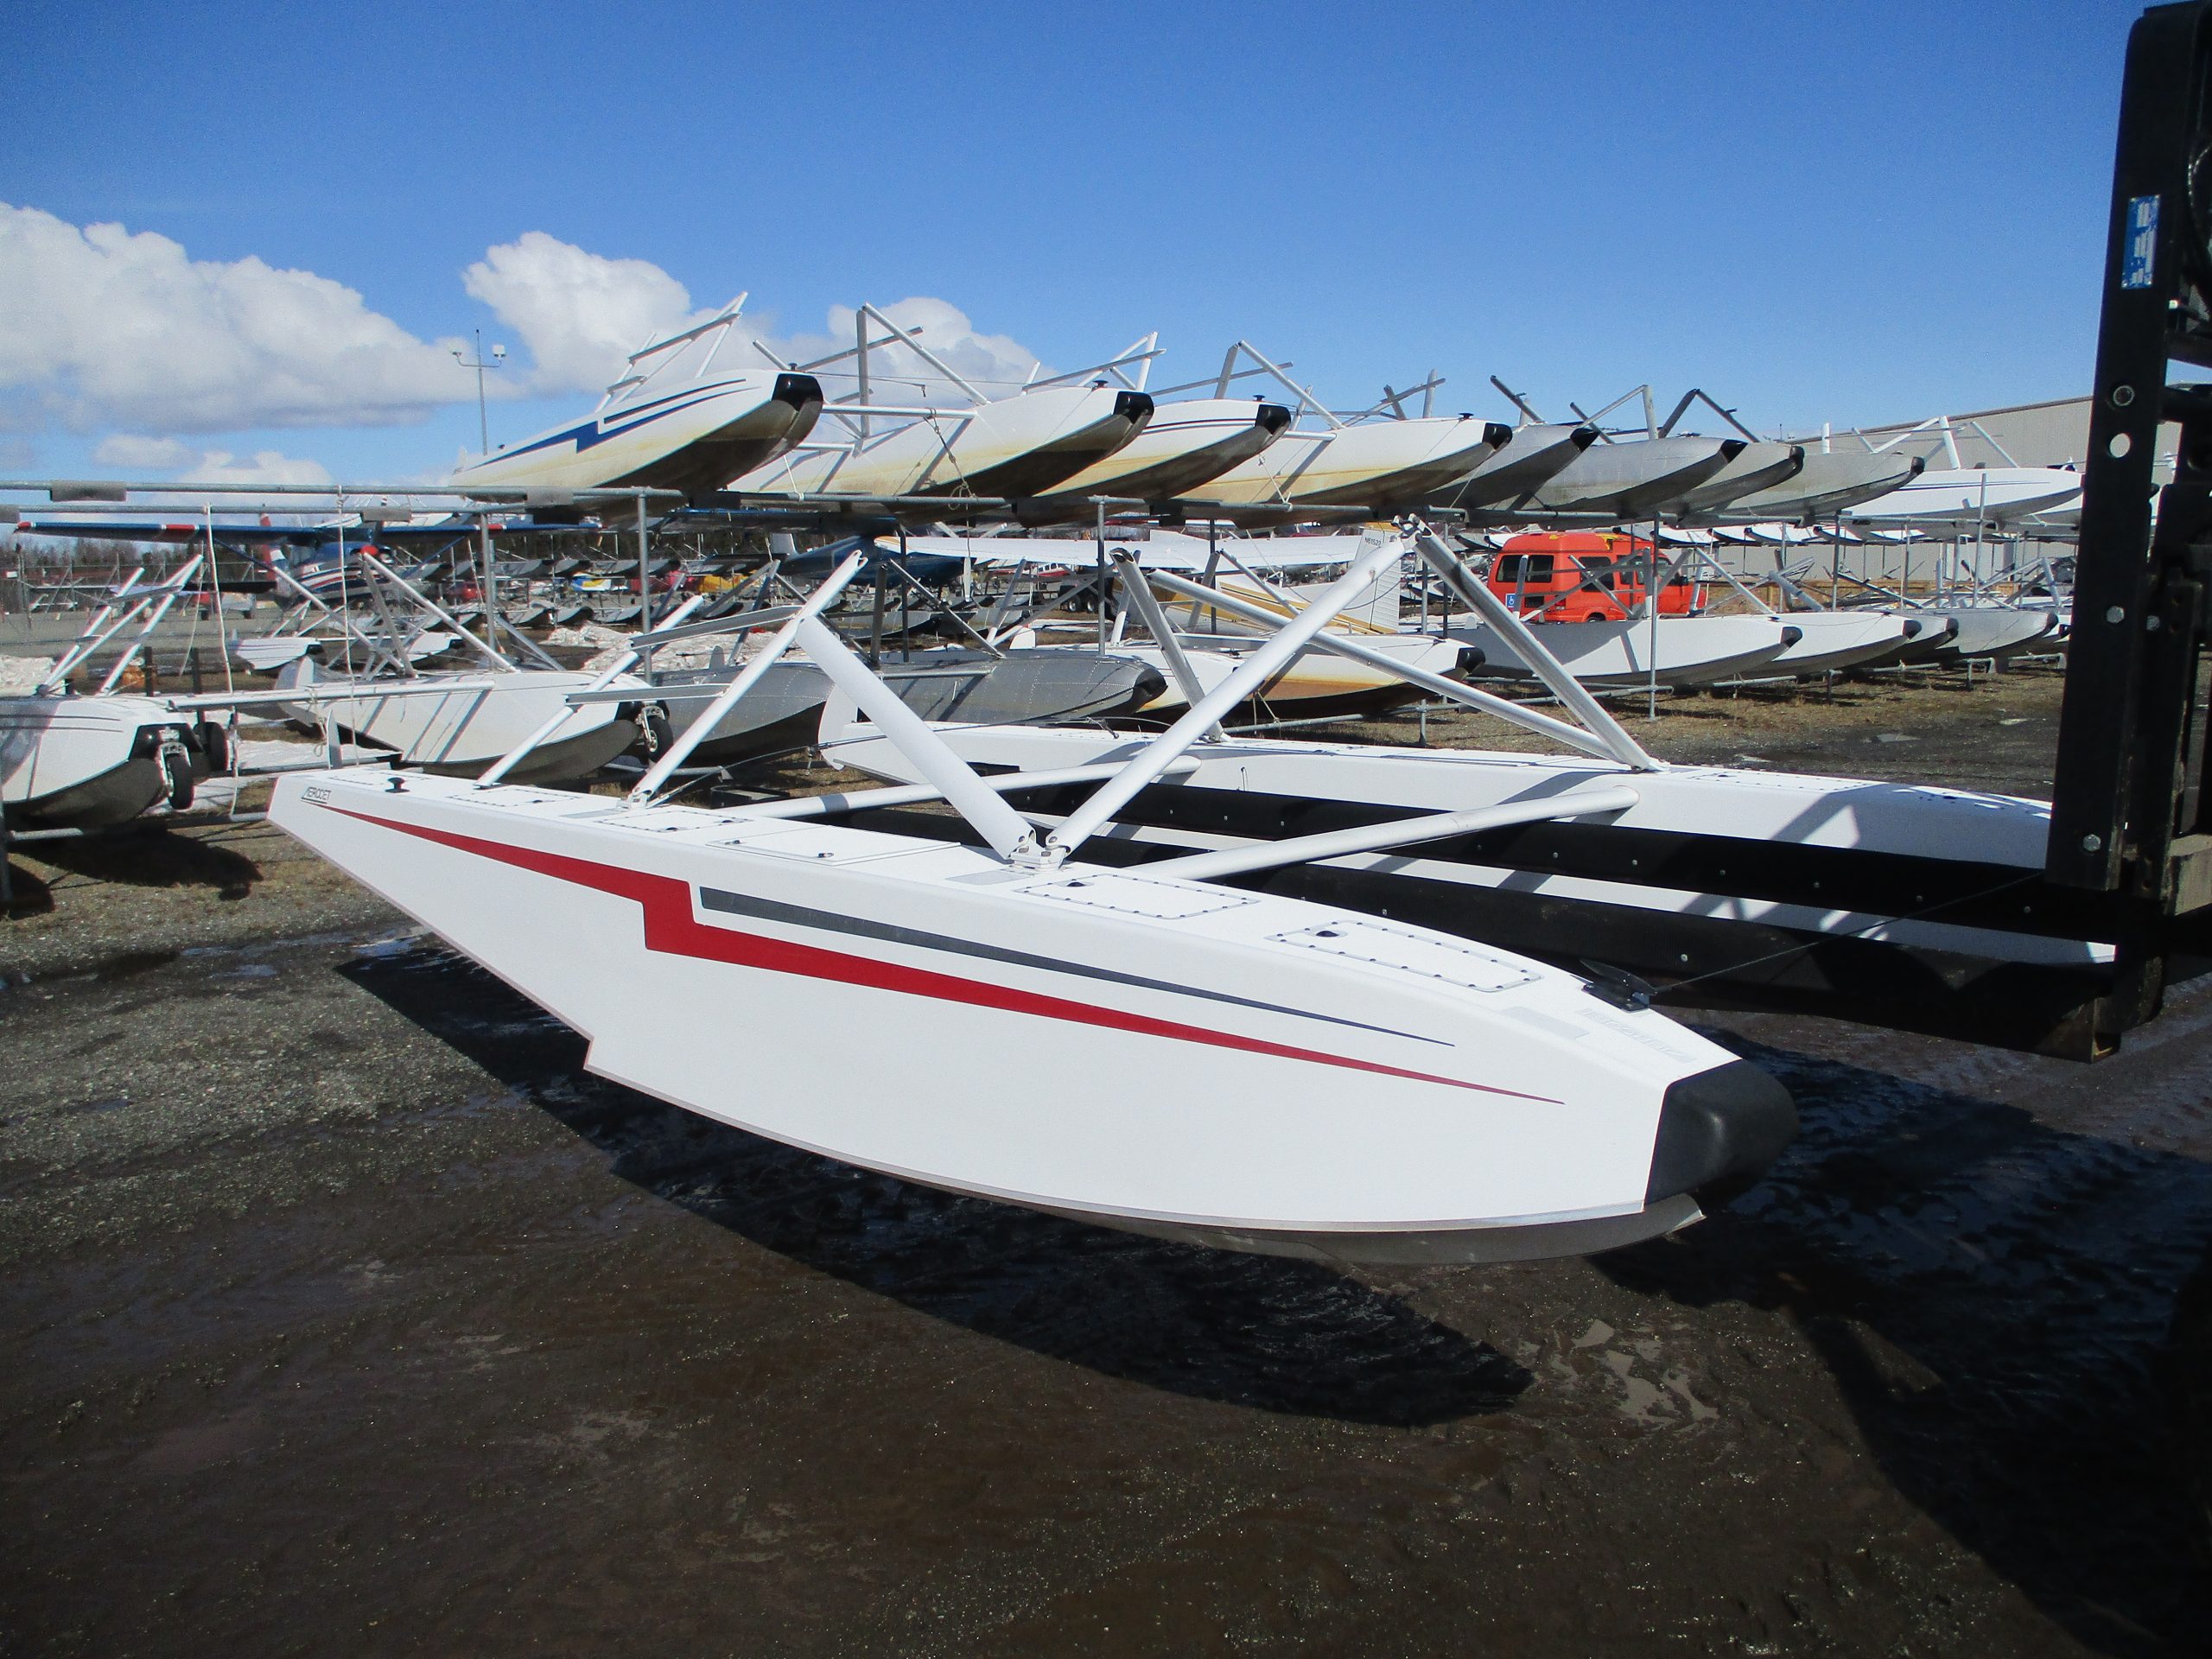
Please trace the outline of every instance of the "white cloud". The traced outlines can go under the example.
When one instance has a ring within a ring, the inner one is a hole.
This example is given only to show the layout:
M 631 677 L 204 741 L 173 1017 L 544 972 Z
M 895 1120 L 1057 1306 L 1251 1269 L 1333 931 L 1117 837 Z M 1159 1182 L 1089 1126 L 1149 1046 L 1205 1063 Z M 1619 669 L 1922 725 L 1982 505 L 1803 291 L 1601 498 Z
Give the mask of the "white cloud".
M 622 372 L 626 357 L 650 341 L 702 321 L 711 313 L 695 308 L 686 287 L 658 266 L 638 258 L 607 258 L 537 231 L 494 247 L 464 272 L 465 288 L 514 332 L 535 365 L 526 384 L 535 392 L 599 392 Z M 1036 355 L 1011 337 L 981 334 L 963 311 L 941 299 L 915 296 L 879 308 L 901 327 L 915 332 L 927 349 L 990 397 L 1010 394 L 1043 367 Z M 874 351 L 869 362 L 878 402 L 965 401 L 957 385 L 910 348 L 899 344 Z M 855 308 L 833 305 L 822 334 L 781 338 L 756 327 L 745 332 L 782 361 L 807 361 L 846 349 L 854 343 Z M 849 361 L 823 372 L 832 395 L 849 395 L 855 385 Z M 716 362 L 761 364 L 759 352 L 743 353 L 741 340 L 727 341 Z M 883 330 L 871 325 L 871 338 L 883 339 Z M 689 366 L 669 365 L 679 375 Z
M 1034 353 L 1008 336 L 979 334 L 966 314 L 943 299 L 914 296 L 875 308 L 899 327 L 916 334 L 921 344 L 988 397 L 1012 395 L 1034 374 L 1040 378 L 1051 373 Z M 869 356 L 873 397 L 879 402 L 966 401 L 957 386 L 910 347 L 901 344 L 874 350 Z M 842 306 L 831 307 L 824 334 L 767 342 L 771 349 L 787 360 L 807 361 L 851 347 L 855 342 L 855 309 Z M 850 359 L 821 372 L 832 395 L 848 394 L 853 388 Z M 882 340 L 885 331 L 871 322 L 870 340 Z
M 179 470 L 181 479 L 209 483 L 308 485 L 328 483 L 334 480 L 327 468 L 313 459 L 291 457 L 273 449 L 259 449 L 243 460 L 220 448 L 205 451 L 197 461 Z
M 93 460 L 104 466 L 148 472 L 176 472 L 200 453 L 181 441 L 169 437 L 153 437 L 118 432 L 103 439 L 94 450 Z
M 254 257 L 227 263 L 192 260 L 175 240 L 108 223 L 79 228 L 37 209 L 0 206 L 0 420 L 20 428 L 58 425 L 83 431 L 116 423 L 182 433 L 284 426 L 371 426 L 420 422 L 436 406 L 473 396 L 474 381 L 449 356 L 450 342 L 427 343 L 365 306 L 357 291 L 308 271 L 276 270 Z
M 518 334 L 534 363 L 529 389 L 541 393 L 599 392 L 621 372 L 626 357 L 652 339 L 677 330 L 696 319 L 683 284 L 647 260 L 600 256 L 534 230 L 509 244 L 495 245 L 462 273 L 465 289 Z
M 115 434 L 105 438 L 93 451 L 96 462 L 143 479 L 162 474 L 175 480 L 209 483 L 308 485 L 331 482 L 333 477 L 321 464 L 311 459 L 289 457 L 275 449 L 261 449 L 243 461 L 230 450 L 198 448 L 173 438 Z
M 251 256 L 231 263 L 195 260 L 173 238 L 110 223 L 78 227 L 39 209 L 0 206 L 0 430 L 109 432 L 95 453 L 102 466 L 211 479 L 234 474 L 263 481 L 323 481 L 322 468 L 269 449 L 247 459 L 185 442 L 191 435 L 303 427 L 378 427 L 420 423 L 439 407 L 474 401 L 476 377 L 453 360 L 459 340 L 423 340 L 369 307 L 358 291 L 310 271 L 276 269 Z M 597 392 L 620 372 L 626 356 L 650 340 L 702 319 L 683 283 L 648 260 L 605 257 L 536 230 L 493 248 L 462 272 L 462 287 L 515 334 L 517 367 L 490 378 L 485 391 L 493 397 Z M 1011 338 L 979 333 L 964 313 L 944 300 L 912 296 L 881 308 L 988 396 L 1007 395 L 1043 368 L 1035 354 Z M 960 401 L 957 386 L 908 347 L 878 349 L 870 362 L 880 401 Z M 822 334 L 757 338 L 780 360 L 809 360 L 851 346 L 855 312 L 833 306 Z M 763 362 L 749 340 L 730 340 L 716 360 Z M 849 363 L 823 372 L 833 397 L 853 390 Z

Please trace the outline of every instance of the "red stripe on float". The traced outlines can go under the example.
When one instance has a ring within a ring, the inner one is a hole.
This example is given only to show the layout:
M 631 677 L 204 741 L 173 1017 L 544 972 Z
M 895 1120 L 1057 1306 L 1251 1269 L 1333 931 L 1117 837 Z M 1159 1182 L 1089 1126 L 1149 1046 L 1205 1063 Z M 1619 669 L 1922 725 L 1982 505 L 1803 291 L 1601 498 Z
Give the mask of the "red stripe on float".
M 640 906 L 646 950 L 997 1009 L 1524 1099 L 1560 1103 L 1547 1097 L 1217 1031 L 720 926 L 702 925 L 694 915 L 691 886 L 682 880 L 398 822 L 330 805 L 325 810 L 633 901 Z

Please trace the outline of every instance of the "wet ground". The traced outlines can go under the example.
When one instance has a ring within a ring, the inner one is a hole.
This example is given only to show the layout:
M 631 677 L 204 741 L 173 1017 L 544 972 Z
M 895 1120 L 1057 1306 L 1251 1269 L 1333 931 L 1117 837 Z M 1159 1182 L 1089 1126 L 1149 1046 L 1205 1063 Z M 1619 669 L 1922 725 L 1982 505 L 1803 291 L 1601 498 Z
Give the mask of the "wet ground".
M 2196 985 L 2095 1069 L 1811 1020 L 1732 1018 L 1725 1035 L 1791 1084 L 1806 1128 L 1770 1177 L 1730 1212 L 1673 1239 L 1584 1262 L 1354 1274 L 1152 1242 L 918 1189 L 725 1130 L 583 1075 L 576 1039 L 263 828 L 231 826 L 135 843 L 34 845 L 16 858 L 32 910 L 0 933 L 0 1653 L 907 1653 L 2140 1654 L 2200 1652 L 2209 1611 L 2155 1371 L 2177 1290 L 2212 1238 L 2212 992 Z M 1853 692 L 1834 706 L 1698 698 L 1643 731 L 1663 753 L 2041 789 L 2054 728 L 2056 680 L 2027 675 L 1966 690 Z M 730 1069 L 742 1087 L 744 1030 L 731 1018 Z

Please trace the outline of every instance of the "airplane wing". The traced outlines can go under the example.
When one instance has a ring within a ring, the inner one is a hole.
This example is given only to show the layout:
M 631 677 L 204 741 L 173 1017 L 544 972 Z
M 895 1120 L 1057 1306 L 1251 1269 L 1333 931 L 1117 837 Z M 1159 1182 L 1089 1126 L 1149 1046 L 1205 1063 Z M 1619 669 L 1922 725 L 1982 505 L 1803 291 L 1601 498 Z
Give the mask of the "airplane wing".
M 19 535 L 187 544 L 207 540 L 210 527 L 203 521 L 176 521 L 22 518 L 12 527 Z M 328 527 L 256 525 L 217 523 L 212 529 L 218 546 L 315 545 L 332 539 L 333 532 Z

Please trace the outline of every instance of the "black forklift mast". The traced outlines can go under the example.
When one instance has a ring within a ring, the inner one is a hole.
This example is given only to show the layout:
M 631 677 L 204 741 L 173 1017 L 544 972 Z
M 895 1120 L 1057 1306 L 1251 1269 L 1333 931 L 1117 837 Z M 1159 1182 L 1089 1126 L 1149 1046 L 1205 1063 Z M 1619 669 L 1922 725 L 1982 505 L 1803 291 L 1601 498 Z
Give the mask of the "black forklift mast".
M 2123 1026 L 2153 1012 L 2177 919 L 2212 905 L 2212 839 L 2202 790 L 2204 724 L 2195 717 L 2206 629 L 2205 584 L 2212 571 L 2212 386 L 2168 383 L 2172 363 L 2212 368 L 2212 0 L 2152 8 L 2133 25 L 2126 57 L 2069 655 L 2045 872 L 2054 884 L 2110 895 L 2124 971 L 2145 1004 Z M 2164 423 L 2179 423 L 2175 476 L 2161 491 L 2153 487 L 2158 442 Z

